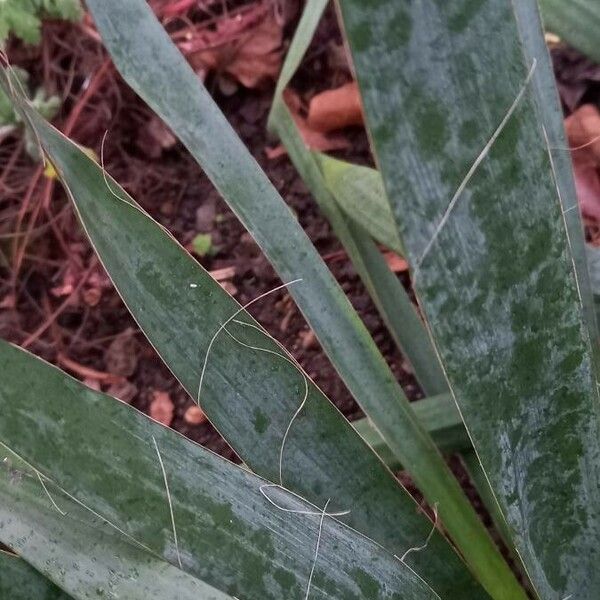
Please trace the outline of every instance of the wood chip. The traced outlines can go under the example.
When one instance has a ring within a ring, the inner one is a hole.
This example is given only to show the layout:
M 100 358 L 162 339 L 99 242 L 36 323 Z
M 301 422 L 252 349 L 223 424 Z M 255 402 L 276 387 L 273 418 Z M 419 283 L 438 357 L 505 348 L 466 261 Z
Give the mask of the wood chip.
M 152 399 L 149 411 L 151 418 L 167 426 L 170 426 L 173 420 L 174 412 L 174 405 L 168 393 L 166 392 L 155 390 L 152 395 Z
M 313 130 L 325 133 L 331 131 L 354 125 L 363 125 L 362 107 L 357 82 L 350 82 L 340 87 L 322 92 L 314 96 L 310 101 L 307 119 L 307 125 Z
M 206 421 L 206 417 L 204 413 L 200 407 L 196 405 L 192 405 L 185 411 L 184 418 L 185 422 L 191 425 L 200 425 Z

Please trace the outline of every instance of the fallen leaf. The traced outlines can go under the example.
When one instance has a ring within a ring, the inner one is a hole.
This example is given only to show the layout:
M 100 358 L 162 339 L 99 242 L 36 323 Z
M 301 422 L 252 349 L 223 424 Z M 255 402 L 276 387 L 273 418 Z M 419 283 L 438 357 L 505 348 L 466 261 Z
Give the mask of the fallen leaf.
M 311 129 L 324 133 L 353 125 L 363 125 L 363 119 L 362 106 L 357 83 L 353 81 L 334 89 L 325 91 L 315 95 L 310 101 L 306 123 Z
M 406 260 L 400 256 L 390 251 L 383 252 L 383 256 L 388 266 L 394 273 L 398 273 L 403 272 L 408 270 L 408 264 Z
M 213 30 L 204 30 L 192 34 L 192 38 L 179 44 L 181 50 L 187 57 L 194 70 L 202 72 L 213 71 L 221 75 L 226 75 L 248 88 L 257 88 L 269 80 L 275 80 L 279 73 L 282 57 L 283 23 L 275 17 L 272 2 L 263 2 L 254 4 L 232 16 L 218 19 Z
M 565 127 L 571 149 L 571 154 L 575 178 L 576 189 L 581 212 L 583 216 L 596 222 L 600 222 L 600 113 L 595 106 L 587 104 L 582 106 L 565 120 Z
M 120 383 L 124 380 L 122 376 L 111 373 L 102 372 L 78 363 L 60 352 L 57 356 L 57 362 L 66 369 L 76 374 L 84 380 L 88 379 L 97 381 L 105 384 Z
M 234 296 L 237 294 L 238 290 L 236 286 L 230 281 L 226 280 L 219 282 L 220 285 L 229 295 Z
M 338 150 L 348 148 L 350 144 L 348 139 L 340 134 L 328 135 L 311 127 L 301 113 L 301 101 L 296 93 L 289 89 L 284 92 L 283 96 L 306 147 L 311 150 L 323 152 L 333 150 Z M 271 148 L 267 148 L 265 152 L 269 159 L 274 159 L 286 154 L 285 148 L 281 145 Z
M 137 366 L 137 350 L 138 346 L 133 329 L 127 328 L 112 341 L 105 352 L 104 359 L 108 372 L 119 375 L 123 377 L 128 377 L 133 374 Z
M 100 391 L 101 387 L 100 382 L 96 379 L 87 377 L 83 379 L 83 383 L 88 387 L 96 391 Z
M 153 393 L 149 411 L 151 418 L 167 426 L 170 426 L 172 422 L 174 414 L 174 406 L 169 394 L 166 392 L 155 390 Z
M 192 405 L 185 411 L 184 415 L 184 419 L 188 424 L 193 425 L 197 425 L 201 424 L 206 421 L 206 417 L 204 413 L 200 407 L 196 405 Z
M 235 275 L 236 271 L 235 266 L 228 266 L 222 268 L 208 271 L 212 278 L 219 282 L 224 281 L 231 278 Z
M 317 349 L 319 345 L 315 333 L 311 329 L 306 331 L 302 331 L 298 334 L 301 341 L 301 345 L 304 350 Z

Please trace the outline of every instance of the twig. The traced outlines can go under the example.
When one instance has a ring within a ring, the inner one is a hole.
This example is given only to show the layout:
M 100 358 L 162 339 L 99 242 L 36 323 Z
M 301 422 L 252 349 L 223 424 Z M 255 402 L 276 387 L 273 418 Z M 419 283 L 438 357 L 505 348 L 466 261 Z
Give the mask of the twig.
M 92 258 L 90 264 L 73 290 L 69 295 L 55 310 L 46 321 L 25 339 L 21 345 L 24 349 L 28 347 L 44 333 L 68 306 L 73 298 L 81 289 L 87 280 L 97 262 Z

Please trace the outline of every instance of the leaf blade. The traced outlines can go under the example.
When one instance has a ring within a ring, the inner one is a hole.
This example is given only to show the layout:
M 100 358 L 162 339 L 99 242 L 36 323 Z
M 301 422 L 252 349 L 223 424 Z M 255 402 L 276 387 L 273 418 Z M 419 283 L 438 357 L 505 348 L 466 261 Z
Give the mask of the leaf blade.
M 0 533 L 20 553 L 45 553 L 42 542 L 44 526 L 52 528 L 51 513 L 59 524 L 70 518 L 52 508 L 45 490 L 56 500 L 51 504 L 62 505 L 63 494 L 78 502 L 80 510 L 101 519 L 167 563 L 183 565 L 175 572 L 185 580 L 186 573 L 230 594 L 258 600 L 267 597 L 305 598 L 308 573 L 315 557 L 315 535 L 320 531 L 318 561 L 314 568 L 313 593 L 319 598 L 358 597 L 365 578 L 370 582 L 372 598 L 406 597 L 416 599 L 437 597 L 416 574 L 380 546 L 330 517 L 322 520 L 322 510 L 277 486 L 263 489 L 268 482 L 194 444 L 123 403 L 88 388 L 48 364 L 0 340 L 0 358 L 4 375 L 0 392 L 3 417 L 0 423 L 0 442 L 31 467 L 22 470 L 25 477 L 16 481 L 4 468 L 0 480 Z M 21 507 L 43 506 L 44 502 L 50 512 L 33 521 L 40 524 L 39 530 L 32 528 L 29 514 L 19 518 Z M 32 467 L 47 481 L 44 489 L 28 474 Z M 170 493 L 166 493 L 161 464 L 165 464 Z M 168 511 L 176 515 L 178 543 Z M 73 534 L 73 544 L 86 544 L 88 539 Z M 94 427 L 83 427 L 90 415 L 94 415 Z M 136 595 L 142 599 L 151 587 Z M 44 402 L 37 401 L 43 391 Z
M 532 87 L 526 84 L 528 72 L 532 74 L 531 47 L 522 39 L 514 9 L 535 14 L 534 2 L 486 1 L 470 7 L 422 2 L 411 7 L 387 2 L 370 14 L 354 0 L 341 3 L 371 132 L 384 181 L 410 261 L 421 266 L 415 285 L 469 432 L 510 525 L 516 533 L 516 545 L 540 596 L 594 598 L 600 588 L 593 531 L 597 531 L 598 469 L 592 457 L 598 455 L 598 402 L 588 328 L 584 326 L 567 234 L 542 124 L 560 111 L 543 109 L 535 72 Z M 448 214 L 449 202 L 498 126 L 525 87 L 524 99 L 467 185 L 462 198 Z M 393 21 L 402 37 L 393 49 L 385 25 Z M 535 57 L 541 73 L 548 72 L 546 49 L 539 46 Z M 404 117 L 386 128 L 387 106 L 392 106 Z M 377 73 L 368 70 L 376 54 L 381 63 Z M 435 235 L 435 244 L 423 263 L 424 251 Z M 573 199 L 568 180 L 559 183 Z M 449 84 L 447 73 L 463 73 Z M 540 238 L 553 242 L 540 247 Z M 561 453 L 556 452 L 557 441 L 562 441 Z M 496 105 L 489 101 L 492 90 Z

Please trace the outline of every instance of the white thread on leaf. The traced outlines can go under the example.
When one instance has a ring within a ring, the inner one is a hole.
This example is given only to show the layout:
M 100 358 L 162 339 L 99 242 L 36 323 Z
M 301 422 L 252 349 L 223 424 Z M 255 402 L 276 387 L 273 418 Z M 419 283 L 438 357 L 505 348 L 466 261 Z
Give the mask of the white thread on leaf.
M 169 509 L 176 552 L 180 570 L 183 568 L 179 549 L 178 539 L 174 515 L 174 512 L 166 472 L 160 451 L 154 435 L 152 438 L 158 458 L 164 481 Z
M 150 548 L 126 532 L 117 525 L 88 506 L 70 493 L 65 489 L 57 484 L 57 483 L 40 472 L 43 477 L 54 484 L 63 494 L 96 517 L 108 524 L 121 534 L 129 539 L 135 544 L 146 551 L 159 558 L 161 558 Z M 14 455 L 34 472 L 39 472 L 34 466 L 6 444 L 0 441 L 0 446 L 4 448 Z
M 302 515 L 314 516 L 318 516 L 322 514 L 322 511 L 314 511 L 304 510 L 288 509 L 278 504 L 267 494 L 265 490 L 273 488 L 282 490 L 289 493 L 291 492 L 279 484 L 262 484 L 259 489 L 264 498 L 277 509 L 283 512 Z M 351 512 L 350 510 L 345 510 L 332 513 L 326 513 L 326 516 L 333 517 L 345 516 Z
M 306 594 L 303 600 L 308 600 L 318 556 L 322 535 L 323 525 L 325 516 L 336 517 L 349 514 L 350 510 L 332 513 L 328 513 L 327 508 L 332 498 L 329 498 L 321 511 L 314 511 L 290 509 L 283 507 L 272 500 L 265 491 L 266 489 L 275 488 L 283 490 L 289 493 L 290 492 L 281 486 L 273 484 L 266 484 L 259 487 L 261 493 L 266 500 L 276 508 L 283 512 L 301 515 L 314 516 L 320 516 L 319 527 L 314 556 L 307 584 Z
M 121 201 L 127 201 L 116 193 L 112 188 L 109 183 L 106 170 L 104 164 L 104 149 L 106 140 L 108 133 L 107 129 L 104 134 L 101 142 L 100 155 L 100 165 L 104 181 L 107 188 L 110 193 L 116 198 Z
M 468 171 L 451 199 L 445 212 L 420 257 L 415 264 L 415 277 L 417 272 L 446 223 L 451 213 L 466 187 L 481 163 L 485 159 L 493 145 L 504 129 L 522 99 L 533 76 L 537 65 L 537 60 L 534 59 L 530 70 L 523 85 L 506 114 Z
M 304 393 L 300 404 L 294 413 L 285 431 L 280 448 L 279 457 L 279 483 L 283 487 L 283 456 L 286 443 L 289 433 L 294 422 L 303 409 L 307 401 L 309 390 L 308 379 L 293 357 L 289 358 L 286 356 L 275 351 L 247 344 L 236 338 L 226 327 L 224 330 L 234 341 L 243 346 L 250 349 L 267 353 L 278 357 L 286 361 L 296 368 L 303 377 L 304 387 Z M 233 322 L 256 329 L 262 333 L 261 329 L 252 324 L 233 319 Z
M 203 363 L 199 383 L 196 401 L 199 406 L 200 403 L 201 391 L 211 349 L 217 337 L 226 326 L 230 322 L 239 314 L 252 305 L 267 296 L 289 286 L 290 286 L 303 280 L 300 278 L 280 285 L 260 295 L 241 307 L 235 312 L 223 323 L 220 326 L 211 339 L 208 346 Z
M 324 520 L 326 514 L 326 510 L 329 504 L 330 500 L 329 498 L 324 506 L 321 516 L 319 524 L 319 528 L 314 557 L 309 577 L 306 591 L 305 600 L 308 600 L 310 594 L 310 590 L 315 569 L 318 557 L 318 555 L 321 539 Z
M 51 495 L 44 482 L 42 476 L 39 471 L 35 470 L 36 474 L 44 491 L 49 499 L 54 508 L 58 511 L 61 516 L 65 516 L 68 514 L 61 509 L 56 503 Z
M 436 502 L 433 509 L 434 513 L 434 520 L 431 531 L 429 533 L 425 541 L 422 545 L 416 547 L 412 547 L 406 550 L 402 556 L 397 558 L 403 563 L 408 555 L 414 552 L 418 552 L 426 549 L 437 527 L 438 517 L 438 506 Z

